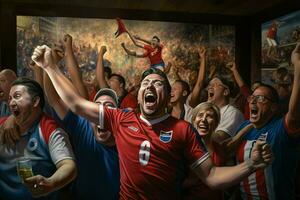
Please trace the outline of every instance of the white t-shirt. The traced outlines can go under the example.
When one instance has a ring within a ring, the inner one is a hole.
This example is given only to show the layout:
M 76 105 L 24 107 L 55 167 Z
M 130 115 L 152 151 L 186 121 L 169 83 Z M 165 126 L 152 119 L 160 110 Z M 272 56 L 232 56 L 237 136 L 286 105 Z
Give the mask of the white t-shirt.
M 229 104 L 225 106 L 223 106 L 220 110 L 220 115 L 221 117 L 220 122 L 217 128 L 216 127 L 216 131 L 220 131 L 218 130 L 225 132 L 231 136 L 232 137 L 236 135 L 237 130 L 244 121 L 244 118 L 242 112 L 233 106 Z
M 187 104 L 184 104 L 185 115 L 184 116 L 184 120 L 190 123 L 193 123 L 191 122 L 192 120 L 192 114 L 193 108 L 186 103 Z

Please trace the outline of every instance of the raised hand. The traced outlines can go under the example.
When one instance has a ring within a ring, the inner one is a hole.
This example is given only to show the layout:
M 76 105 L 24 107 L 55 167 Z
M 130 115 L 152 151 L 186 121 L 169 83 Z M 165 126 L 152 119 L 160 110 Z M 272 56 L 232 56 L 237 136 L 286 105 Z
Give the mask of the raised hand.
M 56 44 L 54 48 L 53 48 L 51 52 L 54 60 L 54 63 L 58 63 L 64 56 L 65 54 L 63 48 L 60 46 L 56 46 Z
M 267 141 L 257 140 L 251 152 L 251 159 L 253 163 L 253 167 L 256 169 L 259 169 L 267 167 L 272 162 L 274 157 L 273 156 L 270 145 L 269 145 L 265 142 Z
M 294 65 L 295 67 L 298 66 L 299 66 L 299 67 L 296 68 L 299 68 L 300 67 L 300 42 L 299 44 L 298 42 L 295 48 L 292 53 L 291 57 L 291 61 Z
M 206 53 L 206 48 L 203 46 L 201 46 L 198 51 L 199 56 L 201 59 L 205 59 Z
M 38 67 L 39 68 L 39 66 L 37 66 L 35 62 L 32 60 L 30 60 L 28 64 L 28 66 L 31 70 L 35 71 Z
M 232 62 L 227 63 L 226 66 L 228 68 L 233 72 L 233 71 L 237 70 L 236 63 L 232 61 Z
M 40 175 L 36 175 L 36 176 L 31 177 L 24 180 L 24 183 L 29 190 L 32 194 L 32 196 L 36 198 L 39 197 L 45 196 L 54 191 L 55 190 L 55 186 L 53 182 L 52 183 L 51 178 L 46 178 Z
M 33 54 L 31 58 L 38 66 L 43 68 L 45 69 L 50 66 L 54 66 L 55 65 L 55 61 L 52 54 L 51 50 L 48 46 L 44 45 L 42 46 L 37 46 L 34 50 Z
M 107 47 L 105 46 L 101 46 L 100 51 L 101 52 L 98 54 L 103 55 L 107 52 Z
M 68 34 L 66 34 L 65 36 L 64 34 L 63 40 L 61 42 L 65 50 L 66 49 L 72 49 L 72 36 Z

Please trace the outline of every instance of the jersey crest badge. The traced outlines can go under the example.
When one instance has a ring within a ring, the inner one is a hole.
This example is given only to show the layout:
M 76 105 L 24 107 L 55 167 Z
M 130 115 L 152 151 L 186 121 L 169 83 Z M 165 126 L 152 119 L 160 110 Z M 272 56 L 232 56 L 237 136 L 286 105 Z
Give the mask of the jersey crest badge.
M 172 137 L 173 131 L 165 131 L 161 130 L 160 132 L 160 136 L 159 137 L 160 141 L 165 142 L 163 143 L 167 143 L 171 141 Z
M 30 151 L 33 151 L 37 149 L 38 143 L 37 139 L 35 138 L 30 138 L 30 139 L 27 145 L 27 149 Z

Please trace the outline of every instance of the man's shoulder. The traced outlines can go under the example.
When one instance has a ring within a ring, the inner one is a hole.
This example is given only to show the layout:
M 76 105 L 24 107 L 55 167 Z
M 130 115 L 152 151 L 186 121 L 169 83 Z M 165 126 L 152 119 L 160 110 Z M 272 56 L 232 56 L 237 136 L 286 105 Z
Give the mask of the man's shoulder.
M 44 137 L 46 143 L 48 143 L 49 139 L 51 134 L 56 131 L 59 127 L 59 126 L 55 120 L 51 117 L 47 115 L 43 114 L 41 118 L 39 123 L 42 134 Z

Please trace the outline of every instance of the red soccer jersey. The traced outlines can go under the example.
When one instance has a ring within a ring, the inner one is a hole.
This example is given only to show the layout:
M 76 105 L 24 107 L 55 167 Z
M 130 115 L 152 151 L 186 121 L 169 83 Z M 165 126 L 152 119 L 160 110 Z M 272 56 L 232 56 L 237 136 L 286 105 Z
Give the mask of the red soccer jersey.
M 131 111 L 127 112 L 117 109 L 107 108 L 100 105 L 99 111 L 99 122 L 100 126 L 109 130 L 114 134 L 116 144 L 119 154 L 120 172 L 121 178 L 120 199 L 180 199 L 180 194 L 184 170 L 189 166 L 192 170 L 207 159 L 209 155 L 194 128 L 188 123 L 182 120 L 175 119 L 169 115 L 150 121 L 146 120 L 142 116 Z
M 163 62 L 162 57 L 162 50 L 163 46 L 162 45 L 156 48 L 154 48 L 150 45 L 144 45 L 144 49 L 147 51 L 144 53 L 144 56 L 149 58 L 150 62 L 150 65 L 153 65 L 158 64 Z

